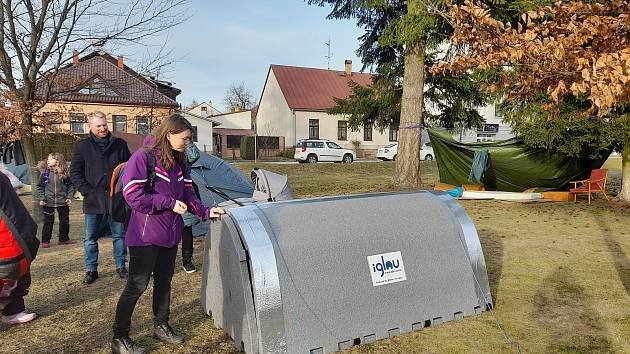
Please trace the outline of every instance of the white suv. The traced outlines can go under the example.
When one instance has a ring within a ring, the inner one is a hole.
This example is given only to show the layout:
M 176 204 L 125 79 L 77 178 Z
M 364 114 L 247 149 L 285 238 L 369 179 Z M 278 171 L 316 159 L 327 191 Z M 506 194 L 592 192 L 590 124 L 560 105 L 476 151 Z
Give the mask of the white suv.
M 396 160 L 397 154 L 397 147 L 398 143 L 393 143 L 378 149 L 376 157 L 384 161 L 391 160 Z M 426 142 L 421 148 L 420 155 L 420 160 L 433 160 L 435 157 L 432 146 L 430 142 Z
M 301 163 L 308 162 L 306 163 L 327 162 L 339 162 L 350 163 L 354 161 L 356 157 L 354 151 L 348 149 L 344 149 L 334 142 L 327 140 L 321 140 L 310 139 L 306 140 L 299 140 L 296 144 L 294 159 Z

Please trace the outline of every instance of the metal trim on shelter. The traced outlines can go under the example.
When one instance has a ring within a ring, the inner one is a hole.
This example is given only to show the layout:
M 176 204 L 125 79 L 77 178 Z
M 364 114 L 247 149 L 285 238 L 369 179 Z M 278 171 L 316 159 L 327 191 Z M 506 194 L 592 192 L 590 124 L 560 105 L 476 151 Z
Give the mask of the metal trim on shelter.
M 286 345 L 281 294 L 277 265 L 273 245 L 270 238 L 260 220 L 256 216 L 256 214 L 249 211 L 252 207 L 228 209 L 227 211 L 234 219 L 250 256 L 250 261 L 255 310 L 257 321 L 272 324 L 267 326 L 257 326 L 259 348 L 261 353 L 286 353 Z

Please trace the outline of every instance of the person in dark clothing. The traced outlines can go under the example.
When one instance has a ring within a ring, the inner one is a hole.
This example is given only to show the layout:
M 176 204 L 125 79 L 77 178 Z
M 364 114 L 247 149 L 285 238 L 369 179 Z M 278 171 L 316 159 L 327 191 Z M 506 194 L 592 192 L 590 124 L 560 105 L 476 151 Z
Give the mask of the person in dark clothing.
M 88 114 L 90 133 L 88 137 L 75 143 L 73 159 L 70 168 L 71 181 L 84 197 L 83 204 L 85 227 L 84 250 L 84 257 L 86 273 L 82 283 L 91 285 L 98 277 L 98 239 L 102 228 L 108 224 L 112 234 L 114 259 L 119 277 L 125 279 L 129 276 L 126 267 L 126 259 L 127 251 L 124 243 L 125 229 L 124 224 L 114 221 L 109 213 L 109 182 L 114 168 L 120 163 L 127 161 L 131 155 L 127 143 L 123 140 L 112 136 L 108 129 L 106 117 L 104 113 L 96 111 Z
M 193 246 L 193 226 L 201 222 L 202 221 L 188 210 L 182 217 L 184 222 L 184 226 L 182 236 L 182 247 L 181 247 L 183 267 L 186 273 L 193 273 L 197 271 L 193 261 L 193 255 L 194 251 Z M 189 167 L 190 167 L 200 158 L 200 152 L 194 143 L 190 143 L 186 148 L 185 155 L 186 153 L 186 160 Z M 195 194 L 198 199 L 201 199 L 198 187 L 193 181 L 192 186 L 194 190 Z
M 24 296 L 28 294 L 28 289 L 31 283 L 30 270 L 30 264 L 35 259 L 39 245 L 37 237 L 37 225 L 15 192 L 8 177 L 0 172 L 0 222 L 0 309 L 2 316 L 0 316 L 0 323 L 7 325 L 26 323 L 36 318 L 36 314 L 25 312 Z
M 67 164 L 62 154 L 58 153 L 51 153 L 46 160 L 40 162 L 39 167 L 42 172 L 36 191 L 36 198 L 43 210 L 44 218 L 44 224 L 42 230 L 42 238 L 41 247 L 46 248 L 50 247 L 50 241 L 52 237 L 52 233 L 56 209 L 59 216 L 59 245 L 66 245 L 75 244 L 76 240 L 69 239 L 69 209 L 74 193 L 74 188 L 69 178 L 69 174 Z
M 196 272 L 196 268 L 193 261 L 193 255 L 194 251 L 193 244 L 193 226 L 201 222 L 201 220 L 196 216 L 188 211 L 182 216 L 184 222 L 184 226 L 182 236 L 182 245 L 181 249 L 182 255 L 182 264 L 185 272 L 190 274 Z M 192 182 L 196 197 L 200 199 L 200 196 L 198 188 L 194 182 Z

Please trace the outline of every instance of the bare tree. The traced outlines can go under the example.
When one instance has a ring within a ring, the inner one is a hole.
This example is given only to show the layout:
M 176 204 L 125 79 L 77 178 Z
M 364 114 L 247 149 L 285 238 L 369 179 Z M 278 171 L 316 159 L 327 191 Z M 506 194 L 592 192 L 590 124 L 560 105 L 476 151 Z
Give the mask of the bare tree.
M 246 87 L 244 81 L 239 84 L 233 83 L 229 88 L 223 101 L 225 106 L 228 110 L 233 112 L 239 110 L 247 110 L 253 108 L 255 104 L 254 101 L 253 95 L 250 90 Z
M 146 45 L 150 39 L 188 19 L 186 14 L 188 0 L 137 0 L 125 1 L 103 0 L 44 0 L 35 2 L 30 0 L 3 0 L 0 9 L 0 89 L 6 92 L 20 112 L 20 121 L 16 128 L 17 134 L 21 140 L 26 158 L 32 167 L 36 161 L 33 137 L 34 128 L 38 125 L 34 121 L 35 113 L 51 99 L 51 88 L 55 87 L 54 92 L 59 92 L 58 88 L 66 83 L 56 80 L 59 70 L 73 57 L 69 53 L 74 49 L 79 54 L 106 46 L 123 45 Z M 35 171 L 31 167 L 31 180 L 34 184 Z
M 199 102 L 195 99 L 194 98 L 190 104 L 184 106 L 184 110 L 186 111 L 191 109 L 199 105 Z

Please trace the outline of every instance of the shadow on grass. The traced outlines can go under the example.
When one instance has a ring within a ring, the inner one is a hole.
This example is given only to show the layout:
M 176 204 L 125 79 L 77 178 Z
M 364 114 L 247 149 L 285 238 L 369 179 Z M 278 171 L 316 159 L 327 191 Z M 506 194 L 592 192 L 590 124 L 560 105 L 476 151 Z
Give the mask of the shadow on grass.
M 599 217 L 595 219 L 599 225 L 603 239 L 613 259 L 615 268 L 616 269 L 620 280 L 627 294 L 630 294 L 630 260 L 623 250 L 623 249 L 616 239 L 611 228 L 603 218 Z
M 493 304 L 497 305 L 499 297 L 498 294 L 499 284 L 501 279 L 503 266 L 503 258 L 504 250 L 503 241 L 498 233 L 481 229 L 478 232 L 485 260 L 491 294 L 493 298 Z
M 571 271 L 560 267 L 542 281 L 543 287 L 536 294 L 534 300 L 535 310 L 534 317 L 550 338 L 546 352 L 563 353 L 609 353 L 614 352 L 601 317 L 594 308 L 593 300 L 577 282 Z

